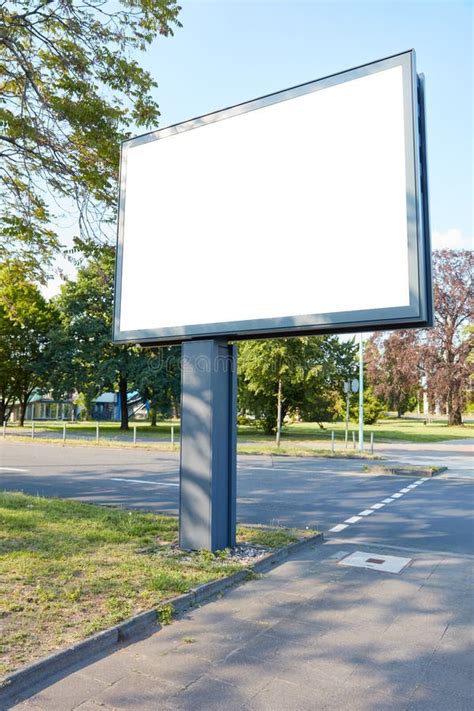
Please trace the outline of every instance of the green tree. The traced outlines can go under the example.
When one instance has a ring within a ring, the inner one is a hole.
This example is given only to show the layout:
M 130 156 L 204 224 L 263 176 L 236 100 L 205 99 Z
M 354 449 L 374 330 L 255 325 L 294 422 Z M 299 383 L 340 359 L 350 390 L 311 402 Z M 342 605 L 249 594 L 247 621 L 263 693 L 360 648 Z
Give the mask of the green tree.
M 119 392 L 121 415 L 121 429 L 128 429 L 128 415 L 127 396 L 129 379 L 141 354 L 137 347 L 116 345 L 112 344 L 112 321 L 115 250 L 110 247 L 103 247 L 93 251 L 84 267 L 78 270 L 77 279 L 66 281 L 57 300 L 57 304 L 61 317 L 61 326 L 54 335 L 53 346 L 57 354 L 57 363 L 51 379 L 54 393 L 58 395 L 72 389 L 76 389 L 84 394 L 86 402 L 90 404 L 93 398 L 105 389 Z
M 364 424 L 374 424 L 378 419 L 384 410 L 384 403 L 375 395 L 373 387 L 366 382 L 364 377 L 364 396 L 363 400 L 364 408 Z M 356 393 L 351 396 L 350 407 L 350 414 L 352 421 L 358 422 L 359 418 L 359 395 Z
M 48 195 L 74 202 L 79 209 L 81 238 L 87 240 L 99 237 L 104 224 L 115 219 L 119 150 L 121 140 L 129 135 L 129 129 L 157 127 L 159 114 L 158 105 L 151 96 L 156 83 L 150 74 L 141 68 L 134 56 L 145 51 L 157 35 L 172 36 L 174 27 L 179 26 L 178 16 L 180 8 L 174 0 L 4 0 L 0 5 L 0 72 L 2 87 L 0 102 L 0 180 L 2 199 L 0 206 L 0 255 L 21 258 L 37 275 L 51 262 L 60 244 L 52 226 Z
M 239 344 L 238 364 L 239 382 L 239 409 L 254 414 L 258 426 L 268 434 L 276 431 L 279 410 L 282 421 L 286 414 L 299 414 L 306 419 L 321 422 L 332 418 L 335 414 L 337 400 L 348 372 L 353 370 L 356 348 L 353 342 L 342 342 L 334 336 L 305 337 L 250 341 Z
M 167 417 L 172 414 L 177 415 L 179 411 L 180 383 L 181 378 L 180 363 L 180 348 L 168 346 L 156 349 L 145 349 L 142 353 L 140 358 L 136 360 L 132 376 L 134 387 L 138 390 L 143 400 L 149 401 L 150 409 L 151 426 L 156 426 L 158 416 Z
M 0 266 L 0 421 L 7 421 L 15 402 L 20 403 L 20 425 L 23 427 L 28 400 L 35 389 L 45 386 L 52 363 L 51 359 L 54 355 L 49 347 L 51 335 L 57 323 L 58 315 L 53 306 L 43 297 L 36 284 L 29 280 L 24 265 L 15 261 L 8 261 Z

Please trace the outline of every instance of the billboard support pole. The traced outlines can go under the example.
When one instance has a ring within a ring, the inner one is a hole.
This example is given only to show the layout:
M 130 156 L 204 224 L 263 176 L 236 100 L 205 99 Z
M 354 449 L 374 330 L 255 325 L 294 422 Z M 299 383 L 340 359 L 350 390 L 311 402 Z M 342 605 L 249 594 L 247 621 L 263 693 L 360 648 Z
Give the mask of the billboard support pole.
M 235 546 L 236 512 L 236 347 L 221 339 L 210 339 L 184 342 L 182 348 L 181 437 L 180 464 L 180 520 L 179 543 L 181 548 L 188 550 L 206 549 L 213 551 Z

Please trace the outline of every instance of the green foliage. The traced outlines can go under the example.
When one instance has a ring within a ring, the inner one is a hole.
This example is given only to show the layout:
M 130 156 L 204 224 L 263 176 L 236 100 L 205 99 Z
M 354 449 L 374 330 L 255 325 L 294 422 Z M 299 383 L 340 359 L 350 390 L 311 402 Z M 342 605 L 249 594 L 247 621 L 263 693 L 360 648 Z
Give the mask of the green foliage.
M 364 388 L 364 424 L 370 425 L 376 423 L 378 419 L 384 410 L 384 405 L 382 401 L 375 396 L 372 386 L 368 386 Z M 359 416 L 358 405 L 358 394 L 354 394 L 351 399 L 351 404 L 350 413 L 352 421 L 358 421 Z
M 305 337 L 285 338 L 244 342 L 239 345 L 239 407 L 241 416 L 250 413 L 255 416 L 257 426 L 267 433 L 275 432 L 277 417 L 277 403 L 278 381 L 282 382 L 283 401 L 282 406 L 283 415 L 300 416 L 306 420 L 320 421 L 331 419 L 335 415 L 343 381 L 354 370 L 354 357 L 356 348 L 352 342 L 341 343 L 336 336 Z
M 143 399 L 149 402 L 152 427 L 156 425 L 158 418 L 163 419 L 179 413 L 180 387 L 181 381 L 180 358 L 180 347 L 148 348 L 140 353 L 140 357 L 135 359 L 130 375 L 131 380 Z
M 364 424 L 374 424 L 378 419 L 384 409 L 383 403 L 375 396 L 371 387 L 368 387 L 364 392 Z
M 38 287 L 29 277 L 29 271 L 22 262 L 7 260 L 0 267 L 0 422 L 7 419 L 15 402 L 19 402 L 21 423 L 23 423 L 27 402 L 34 390 L 46 384 L 54 355 L 49 346 L 51 334 L 58 321 L 56 309 L 44 299 Z
M 62 323 L 53 336 L 53 345 L 56 355 L 56 365 L 50 379 L 52 391 L 58 396 L 74 389 L 82 393 L 87 404 L 103 390 L 119 391 L 122 399 L 122 429 L 128 429 L 128 416 L 126 403 L 127 387 L 131 374 L 136 371 L 137 363 L 141 358 L 141 352 L 137 347 L 119 346 L 112 344 L 113 285 L 114 277 L 115 249 L 104 246 L 99 250 L 95 250 L 86 264 L 78 271 L 76 279 L 66 281 L 56 301 Z
M 172 622 L 174 610 L 172 604 L 167 604 L 159 607 L 158 612 L 158 618 L 160 623 L 164 626 L 168 625 Z
M 180 26 L 178 19 L 180 8 L 174 0 L 116 0 L 89 0 L 85 3 L 78 0 L 7 0 L 0 5 L 0 62 L 2 81 L 0 114 L 2 153 L 0 223 L 0 257 L 20 258 L 38 275 L 50 264 L 59 245 L 45 196 L 48 192 L 57 198 L 75 202 L 79 209 L 82 238 L 86 242 L 101 236 L 103 225 L 115 218 L 120 141 L 135 127 L 156 127 L 160 113 L 151 93 L 157 85 L 151 75 L 140 67 L 135 57 L 146 49 L 158 34 L 166 36 L 173 34 L 173 27 Z

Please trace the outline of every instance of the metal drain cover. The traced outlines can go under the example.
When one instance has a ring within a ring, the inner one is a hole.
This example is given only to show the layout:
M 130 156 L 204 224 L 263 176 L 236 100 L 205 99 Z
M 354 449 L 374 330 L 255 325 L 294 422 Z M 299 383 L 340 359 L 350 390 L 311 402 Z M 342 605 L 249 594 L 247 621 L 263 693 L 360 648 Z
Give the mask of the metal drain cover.
M 381 555 L 360 551 L 356 551 L 339 561 L 338 565 L 366 568 L 391 573 L 398 574 L 408 566 L 413 560 L 408 558 L 385 555 Z

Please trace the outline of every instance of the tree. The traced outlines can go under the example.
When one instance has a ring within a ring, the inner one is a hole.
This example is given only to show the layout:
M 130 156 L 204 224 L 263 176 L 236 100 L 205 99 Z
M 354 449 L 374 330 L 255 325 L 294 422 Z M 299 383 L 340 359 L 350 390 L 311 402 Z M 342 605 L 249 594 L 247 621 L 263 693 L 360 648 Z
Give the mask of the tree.
M 46 301 L 36 285 L 28 279 L 23 265 L 15 261 L 7 261 L 0 268 L 0 421 L 7 421 L 16 402 L 20 403 L 20 425 L 23 427 L 28 400 L 35 389 L 44 386 L 47 381 L 52 354 L 48 347 L 51 334 L 57 322 L 57 314 L 53 306 Z
M 143 399 L 149 403 L 150 407 L 151 425 L 156 426 L 157 418 L 160 414 L 165 417 L 179 412 L 180 380 L 180 347 L 171 346 L 155 349 L 145 349 L 142 353 L 142 357 L 136 360 L 134 369 L 131 375 L 134 385 Z
M 401 417 L 414 403 L 420 386 L 420 350 L 418 333 L 414 330 L 399 330 L 388 333 L 384 332 L 373 334 L 366 345 L 365 360 L 368 381 L 372 386 L 375 397 L 382 399 L 388 409 L 397 411 L 397 416 Z
M 238 366 L 239 380 L 239 408 L 255 415 L 258 426 L 269 434 L 276 431 L 279 410 L 283 421 L 286 414 L 300 413 L 305 419 L 314 419 L 320 422 L 333 417 L 335 410 L 335 403 L 345 378 L 354 366 L 355 345 L 351 342 L 341 342 L 334 336 L 306 337 L 250 341 L 239 344 Z
M 364 379 L 363 415 L 364 423 L 370 425 L 376 423 L 384 408 L 382 401 L 375 395 L 372 386 Z M 358 422 L 359 418 L 359 395 L 357 393 L 351 395 L 350 406 L 350 414 L 352 421 Z
M 133 55 L 145 50 L 157 35 L 173 35 L 173 27 L 180 26 L 178 15 L 181 8 L 172 0 L 4 0 L 0 6 L 0 69 L 2 80 L 2 93 L 0 103 L 0 142 L 2 203 L 0 207 L 1 256 L 21 258 L 35 274 L 40 274 L 52 259 L 59 246 L 56 233 L 51 227 L 50 196 L 75 202 L 79 209 L 81 236 L 87 240 L 100 237 L 100 226 L 115 218 L 119 147 L 131 127 L 156 127 L 159 115 L 158 106 L 150 94 L 157 84 L 148 72 L 141 68 Z
M 83 393 L 88 404 L 103 390 L 119 390 L 121 417 L 121 429 L 128 430 L 128 405 L 127 398 L 129 377 L 136 367 L 136 362 L 141 356 L 138 347 L 116 345 L 112 344 L 112 321 L 115 250 L 109 247 L 93 250 L 87 264 L 79 270 L 76 279 L 66 281 L 57 300 L 57 304 L 61 317 L 61 328 L 57 329 L 53 341 L 57 356 L 57 366 L 52 374 L 51 380 L 54 393 L 59 394 L 75 388 Z
M 440 250 L 433 253 L 433 284 L 435 319 L 434 327 L 426 331 L 422 348 L 423 367 L 425 371 L 429 398 L 433 400 L 441 400 L 446 406 L 449 425 L 462 425 L 462 414 L 466 401 L 466 395 L 472 370 L 472 364 L 468 357 L 472 340 L 472 333 L 468 327 L 472 316 L 471 279 L 473 264 L 473 254 L 468 250 Z

